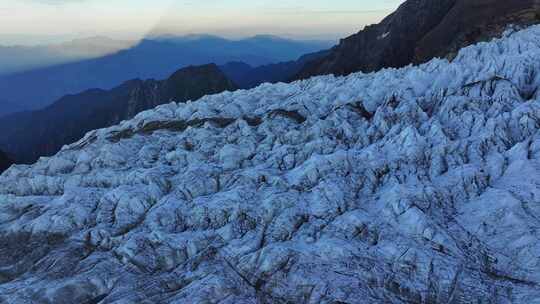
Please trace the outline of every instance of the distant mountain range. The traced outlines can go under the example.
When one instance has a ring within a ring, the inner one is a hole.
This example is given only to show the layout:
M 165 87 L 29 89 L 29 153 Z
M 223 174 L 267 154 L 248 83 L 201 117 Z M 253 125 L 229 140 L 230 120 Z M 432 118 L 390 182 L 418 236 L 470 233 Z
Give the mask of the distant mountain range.
M 304 54 L 329 48 L 333 43 L 322 41 L 297 41 L 271 36 L 258 36 L 241 40 L 229 40 L 213 36 L 198 36 L 176 37 L 166 36 L 143 40 L 133 47 L 102 57 L 47 67 L 9 75 L 0 76 L 0 91 L 2 95 L 0 99 L 9 101 L 8 105 L 2 104 L 2 113 L 12 113 L 24 109 L 28 110 L 43 108 L 64 95 L 77 93 L 90 88 L 110 89 L 118 85 L 127 79 L 139 78 L 144 79 L 150 78 L 159 79 L 165 78 L 179 68 L 191 65 L 198 65 L 211 63 L 224 64 L 233 61 L 241 61 L 252 66 L 257 66 L 294 59 Z
M 88 90 L 76 95 L 68 95 L 42 110 L 13 114 L 0 118 L 0 147 L 16 157 L 16 162 L 29 163 L 34 161 L 41 156 L 53 155 L 64 145 L 74 142 L 83 137 L 86 132 L 116 124 L 123 120 L 131 118 L 140 112 L 171 101 L 183 102 L 189 100 L 195 100 L 205 95 L 236 89 L 235 85 L 230 81 L 226 77 L 215 64 L 184 68 L 176 72 L 163 81 L 137 79 L 125 82 L 121 85 L 110 90 L 94 89 Z
M 244 89 L 254 88 L 262 83 L 268 83 L 287 82 L 293 79 L 293 77 L 299 73 L 305 65 L 311 62 L 324 57 L 329 54 L 328 50 L 318 52 L 305 55 L 294 61 L 290 61 L 253 67 L 243 62 L 230 62 L 220 67 L 225 74 L 236 84 L 240 87 Z
M 342 40 L 339 44 L 333 48 L 328 56 L 307 64 L 294 79 L 301 79 L 326 74 L 344 75 L 359 71 L 370 72 L 389 67 L 402 67 L 412 63 L 421 63 L 436 57 L 445 57 L 451 60 L 460 48 L 468 45 L 500 36 L 508 26 L 524 26 L 538 23 L 540 19 L 540 2 L 535 0 L 416 0 L 405 2 L 393 13 L 387 17 L 379 24 L 368 26 L 358 33 Z

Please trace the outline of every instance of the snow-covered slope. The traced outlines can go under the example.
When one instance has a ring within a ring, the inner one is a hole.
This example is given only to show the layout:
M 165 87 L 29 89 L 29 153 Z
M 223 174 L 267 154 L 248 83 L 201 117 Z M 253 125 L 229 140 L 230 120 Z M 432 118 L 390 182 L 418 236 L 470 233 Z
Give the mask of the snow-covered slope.
M 59 154 L 30 166 L 14 166 L 0 177 L 0 303 L 540 303 L 540 92 L 540 27 L 533 27 L 498 40 L 464 49 L 452 64 L 440 59 L 421 66 L 337 78 L 326 76 L 290 84 L 264 85 L 252 90 L 208 96 L 194 103 L 163 105 L 112 128 L 90 132 L 84 139 L 63 149 Z

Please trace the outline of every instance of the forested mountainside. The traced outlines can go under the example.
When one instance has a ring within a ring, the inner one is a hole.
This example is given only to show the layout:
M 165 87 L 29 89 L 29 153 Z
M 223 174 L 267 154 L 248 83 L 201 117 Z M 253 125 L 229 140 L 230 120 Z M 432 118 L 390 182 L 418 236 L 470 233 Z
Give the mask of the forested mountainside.
M 262 85 L 257 88 L 206 96 L 196 102 L 164 104 L 110 128 L 92 131 L 51 158 L 41 158 L 34 166 L 14 165 L 0 176 L 0 302 L 13 303 L 464 303 L 539 303 L 540 295 L 540 132 L 540 26 L 517 32 L 506 32 L 502 39 L 465 48 L 451 61 L 435 59 L 426 64 L 368 74 L 358 73 L 343 77 L 323 76 L 287 84 Z
M 402 4 L 399 9 L 387 17 L 379 24 L 368 26 L 358 33 L 342 40 L 326 57 L 306 65 L 297 75 L 296 79 L 307 78 L 311 76 L 328 74 L 343 75 L 359 71 L 370 72 L 389 67 L 402 67 L 412 63 L 421 63 L 436 57 L 442 57 L 453 58 L 461 47 L 482 41 L 487 41 L 495 37 L 499 37 L 509 25 L 521 27 L 535 24 L 540 22 L 540 0 L 409 0 Z
M 157 105 L 174 101 L 181 102 L 197 99 L 205 95 L 217 93 L 227 90 L 233 90 L 237 87 L 226 77 L 215 64 L 183 68 L 173 74 L 167 79 L 162 81 L 152 80 L 131 80 L 111 90 L 92 89 L 79 94 L 67 95 L 45 109 L 31 112 L 24 112 L 11 115 L 0 118 L 0 147 L 17 157 L 16 161 L 26 163 L 34 162 L 41 156 L 49 156 L 54 154 L 64 145 L 72 143 L 83 137 L 85 133 L 98 128 L 107 127 L 118 123 L 123 120 L 131 118 L 141 111 L 153 108 Z

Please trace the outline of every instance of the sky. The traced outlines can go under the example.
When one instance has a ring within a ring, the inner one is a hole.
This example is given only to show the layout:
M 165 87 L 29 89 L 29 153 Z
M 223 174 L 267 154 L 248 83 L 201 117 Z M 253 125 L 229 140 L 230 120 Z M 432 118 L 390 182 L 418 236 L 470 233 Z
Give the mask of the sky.
M 198 34 L 202 33 L 215 34 L 231 38 L 238 38 L 258 34 L 273 34 L 292 38 L 313 39 L 335 39 L 356 32 L 368 24 L 376 23 L 395 9 L 404 0 L 205 0 L 21 0 L 0 0 L 0 44 L 36 44 L 58 40 L 66 40 L 96 36 L 106 36 L 117 39 L 139 39 L 149 34 Z

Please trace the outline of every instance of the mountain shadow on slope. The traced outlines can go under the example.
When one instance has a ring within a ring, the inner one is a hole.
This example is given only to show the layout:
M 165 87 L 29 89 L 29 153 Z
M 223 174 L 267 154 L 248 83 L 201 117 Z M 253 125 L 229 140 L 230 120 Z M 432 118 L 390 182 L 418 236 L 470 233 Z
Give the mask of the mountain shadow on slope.
M 35 161 L 41 156 L 49 156 L 55 154 L 62 146 L 76 141 L 81 138 L 89 131 L 110 126 L 133 117 L 140 112 L 171 101 L 182 102 L 189 100 L 195 100 L 205 95 L 217 93 L 227 90 L 235 90 L 236 86 L 227 78 L 215 64 L 188 67 L 179 70 L 163 81 L 137 79 L 128 81 L 117 87 L 110 90 L 94 89 L 88 90 L 78 94 L 65 96 L 50 106 L 42 110 L 18 113 L 0 118 L 0 127 L 3 131 L 0 137 L 0 144 L 4 150 L 18 156 L 16 162 L 27 163 Z
M 451 60 L 460 48 L 479 42 L 486 41 L 499 36 L 511 25 L 524 26 L 540 23 L 540 0 L 408 0 L 395 11 L 378 24 L 368 26 L 358 33 L 342 40 L 333 48 L 328 56 L 307 65 L 293 78 L 302 79 L 325 74 L 345 75 L 359 71 L 370 72 L 389 67 L 402 67 L 412 63 L 422 63 L 436 57 L 446 57 Z
M 6 75 L 38 68 L 95 58 L 102 57 L 131 47 L 137 42 L 124 40 L 117 40 L 101 36 L 75 39 L 70 41 L 58 43 L 46 43 L 35 45 L 10 45 L 8 46 L 0 45 L 0 75 Z

